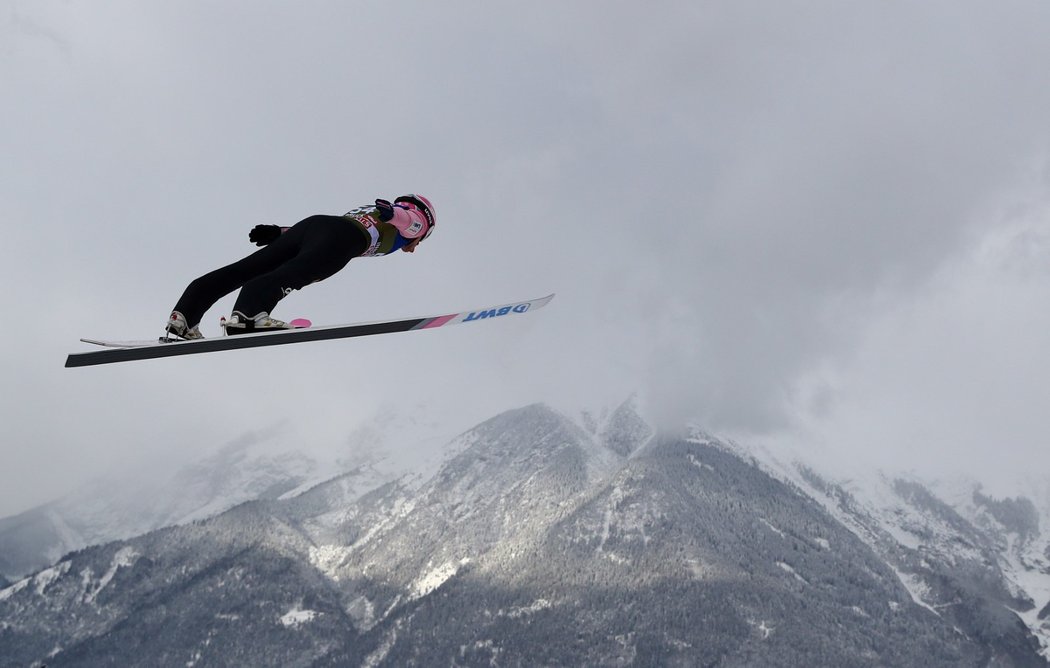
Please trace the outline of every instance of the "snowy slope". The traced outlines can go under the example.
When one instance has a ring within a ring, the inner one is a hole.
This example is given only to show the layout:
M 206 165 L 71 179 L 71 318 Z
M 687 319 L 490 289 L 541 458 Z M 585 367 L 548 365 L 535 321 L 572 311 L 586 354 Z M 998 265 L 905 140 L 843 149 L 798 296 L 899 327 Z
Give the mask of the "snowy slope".
M 68 552 L 88 546 L 141 534 L 162 527 L 185 523 L 213 516 L 245 501 L 263 498 L 276 498 L 299 487 L 314 485 L 339 473 L 334 463 L 325 464 L 297 452 L 254 452 L 254 439 L 242 439 L 207 457 L 158 480 L 122 477 L 98 480 L 55 502 L 0 521 L 0 569 L 8 576 L 15 576 L 49 565 Z
M 980 484 L 969 480 L 941 481 L 932 483 L 931 488 L 974 526 L 981 528 L 994 542 L 997 561 L 1017 598 L 1033 602 L 1031 606 L 1019 606 L 1016 610 L 1018 614 L 1040 639 L 1044 656 L 1050 659 L 1050 479 L 1031 477 L 1018 482 L 1014 498 L 995 499 L 984 493 Z
M 138 662 L 159 665 L 654 665 L 1047 666 L 1038 634 L 1043 536 L 1040 500 L 994 499 L 971 488 L 942 489 L 907 478 L 864 471 L 854 479 L 826 473 L 783 451 L 746 447 L 702 433 L 657 434 L 631 404 L 573 419 L 539 403 L 497 415 L 417 458 L 412 467 L 366 458 L 332 479 L 237 506 L 215 517 L 72 553 L 54 565 L 0 590 L 0 666 L 42 663 L 76 666 Z M 429 427 L 417 424 L 404 439 L 425 438 Z
M 1050 479 L 1034 477 L 1018 481 L 1014 497 L 996 499 L 982 492 L 982 484 L 973 480 L 920 480 L 913 475 L 857 466 L 823 466 L 798 449 L 744 445 L 728 440 L 718 441 L 695 426 L 691 437 L 697 442 L 714 443 L 747 459 L 774 476 L 797 487 L 888 560 L 916 602 L 949 619 L 960 602 L 959 591 L 979 593 L 1022 621 L 1039 643 L 1041 655 L 1050 660 Z
M 410 411 L 383 409 L 354 429 L 340 447 L 313 453 L 297 446 L 280 428 L 265 434 L 249 433 L 199 461 L 193 462 L 167 475 L 144 477 L 121 475 L 93 482 L 61 499 L 11 517 L 0 519 L 0 575 L 10 580 L 51 565 L 68 552 L 214 516 L 246 501 L 294 497 L 330 480 L 338 479 L 345 502 L 390 481 L 407 475 L 419 481 L 431 476 L 448 454 L 450 438 L 466 426 L 436 418 L 418 406 Z

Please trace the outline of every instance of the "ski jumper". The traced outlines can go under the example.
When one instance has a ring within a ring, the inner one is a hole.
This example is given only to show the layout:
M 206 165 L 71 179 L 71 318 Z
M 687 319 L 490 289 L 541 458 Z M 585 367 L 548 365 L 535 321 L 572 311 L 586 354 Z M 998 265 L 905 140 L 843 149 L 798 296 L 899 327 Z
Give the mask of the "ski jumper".
M 428 232 L 429 222 L 421 210 L 409 204 L 395 204 L 390 219 L 385 220 L 377 206 L 362 206 L 342 216 L 324 215 L 311 216 L 282 231 L 274 241 L 247 257 L 197 278 L 189 284 L 173 310 L 183 313 L 189 326 L 196 326 L 218 299 L 241 287 L 233 309 L 251 318 L 263 312 L 270 314 L 281 299 L 296 290 L 334 275 L 355 257 L 385 255 L 400 249 Z

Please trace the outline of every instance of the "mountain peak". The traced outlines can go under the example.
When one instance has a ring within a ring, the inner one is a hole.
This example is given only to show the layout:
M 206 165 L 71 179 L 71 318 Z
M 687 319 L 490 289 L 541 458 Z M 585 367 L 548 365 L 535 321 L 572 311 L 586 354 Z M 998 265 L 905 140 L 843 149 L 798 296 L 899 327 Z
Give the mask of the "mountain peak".
M 657 434 L 630 404 L 620 405 L 588 428 L 542 403 L 497 414 L 451 441 L 445 459 L 419 481 L 388 475 L 371 461 L 298 495 L 244 502 L 222 515 L 69 554 L 56 565 L 0 590 L 0 648 L 19 665 L 48 660 L 70 666 L 124 660 L 224 664 L 232 658 L 255 665 L 402 665 L 416 663 L 664 664 L 849 665 L 1045 665 L 1050 597 L 1041 526 L 1024 500 L 969 493 L 949 502 L 918 480 L 887 475 L 836 481 L 809 465 L 693 430 L 686 435 Z

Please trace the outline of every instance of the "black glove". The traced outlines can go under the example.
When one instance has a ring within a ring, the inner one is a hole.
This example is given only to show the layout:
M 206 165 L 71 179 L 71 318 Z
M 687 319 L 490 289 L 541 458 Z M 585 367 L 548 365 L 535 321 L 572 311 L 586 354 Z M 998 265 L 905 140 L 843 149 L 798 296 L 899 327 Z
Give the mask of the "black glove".
M 393 205 L 389 201 L 382 199 L 376 199 L 375 202 L 376 207 L 379 213 L 379 218 L 381 222 L 386 222 L 390 220 L 394 217 Z
M 281 228 L 276 225 L 261 224 L 256 226 L 249 232 L 249 240 L 259 246 L 264 246 L 269 244 L 276 240 L 281 234 Z

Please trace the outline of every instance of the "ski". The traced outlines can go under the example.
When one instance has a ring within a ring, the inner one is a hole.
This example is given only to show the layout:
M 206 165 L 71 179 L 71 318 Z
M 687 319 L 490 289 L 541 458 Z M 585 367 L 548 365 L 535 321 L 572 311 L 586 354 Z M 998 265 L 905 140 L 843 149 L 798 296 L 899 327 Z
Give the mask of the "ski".
M 106 340 L 87 338 L 81 338 L 80 341 L 94 345 L 109 348 L 129 348 L 148 347 L 155 346 L 161 343 L 170 343 L 177 342 L 177 340 L 163 341 L 159 339 L 141 340 Z M 312 326 L 312 322 L 304 318 L 297 318 L 286 323 L 293 329 L 300 329 Z M 225 318 L 222 326 L 224 326 Z
M 68 354 L 65 367 L 79 367 L 237 349 L 384 334 L 434 328 L 464 323 L 469 323 L 518 315 L 543 307 L 554 298 L 552 294 L 545 297 L 438 316 L 354 324 L 300 328 L 185 341 L 162 342 L 156 341 L 111 341 L 99 339 L 80 339 L 84 342 L 104 347 L 103 350 Z

